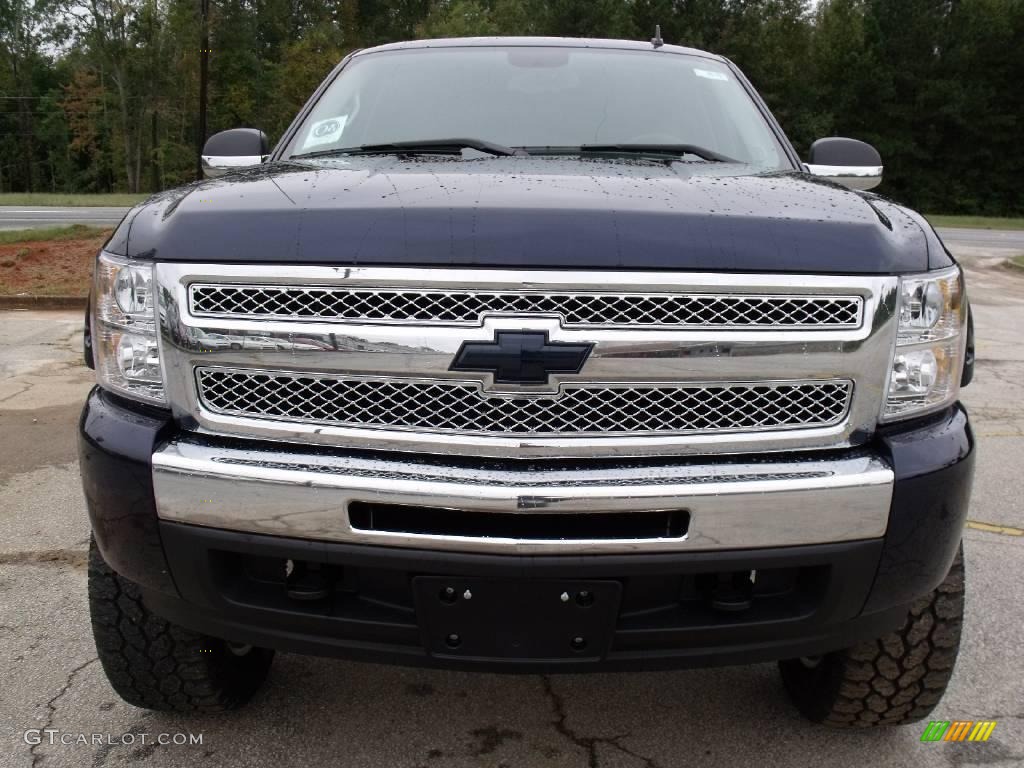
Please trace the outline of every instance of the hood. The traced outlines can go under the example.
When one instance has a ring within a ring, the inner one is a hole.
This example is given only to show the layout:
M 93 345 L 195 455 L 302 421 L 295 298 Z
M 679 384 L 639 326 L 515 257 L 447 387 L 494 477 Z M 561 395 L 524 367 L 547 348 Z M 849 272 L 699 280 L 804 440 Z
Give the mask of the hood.
M 529 268 L 582 268 L 878 274 L 927 270 L 930 240 L 919 222 L 897 205 L 800 173 L 728 175 L 740 166 L 631 159 L 528 157 L 465 159 L 460 158 L 361 156 L 311 163 L 281 162 L 159 194 L 131 211 L 107 248 L 125 255 L 169 261 L 184 261 Z

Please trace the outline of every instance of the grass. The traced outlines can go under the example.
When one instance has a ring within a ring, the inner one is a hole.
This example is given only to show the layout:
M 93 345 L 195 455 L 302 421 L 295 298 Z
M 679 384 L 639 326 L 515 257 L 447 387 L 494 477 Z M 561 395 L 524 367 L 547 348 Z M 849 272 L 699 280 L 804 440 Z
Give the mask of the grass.
M 109 234 L 111 228 L 96 227 L 77 224 L 63 227 L 0 231 L 0 245 L 18 244 L 22 243 L 46 241 L 60 241 L 79 240 L 95 238 Z
M 1020 254 L 1010 258 L 1007 262 L 1012 266 L 1024 270 L 1024 254 Z
M 0 193 L 0 206 L 114 206 L 118 207 L 131 206 L 147 198 L 149 194 L 135 194 L 123 193 L 101 194 L 17 193 Z
M 927 218 L 934 227 L 944 227 L 967 228 L 1001 230 L 1017 230 L 1024 229 L 1024 218 L 1009 218 L 974 216 L 944 215 L 928 215 Z

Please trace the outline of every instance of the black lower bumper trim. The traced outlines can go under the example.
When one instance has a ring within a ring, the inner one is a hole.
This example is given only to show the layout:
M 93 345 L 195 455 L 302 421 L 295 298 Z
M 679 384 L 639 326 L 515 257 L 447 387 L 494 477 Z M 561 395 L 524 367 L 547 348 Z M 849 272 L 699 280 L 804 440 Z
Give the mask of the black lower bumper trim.
M 145 595 L 152 610 L 196 630 L 240 642 L 305 653 L 419 665 L 516 671 L 651 668 L 738 663 L 820 653 L 848 645 L 854 638 L 875 636 L 897 625 L 906 613 L 904 607 L 868 616 L 860 615 L 883 546 L 880 540 L 814 546 L 731 552 L 571 556 L 520 556 L 447 553 L 305 541 L 162 523 L 161 534 L 182 600 L 155 592 Z M 289 583 L 298 568 L 305 585 L 316 585 L 312 600 L 289 597 Z M 514 636 L 493 637 L 497 626 L 517 627 Z M 566 611 L 560 612 L 563 593 Z

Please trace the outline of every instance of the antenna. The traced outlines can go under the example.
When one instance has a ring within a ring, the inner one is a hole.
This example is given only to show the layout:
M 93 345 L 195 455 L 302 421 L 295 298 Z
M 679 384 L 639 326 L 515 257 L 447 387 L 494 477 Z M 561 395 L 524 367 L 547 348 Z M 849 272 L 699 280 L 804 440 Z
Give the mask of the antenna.
M 654 48 L 659 48 L 664 45 L 664 41 L 661 35 L 661 29 L 660 24 L 657 24 L 655 28 L 655 36 L 650 40 Z

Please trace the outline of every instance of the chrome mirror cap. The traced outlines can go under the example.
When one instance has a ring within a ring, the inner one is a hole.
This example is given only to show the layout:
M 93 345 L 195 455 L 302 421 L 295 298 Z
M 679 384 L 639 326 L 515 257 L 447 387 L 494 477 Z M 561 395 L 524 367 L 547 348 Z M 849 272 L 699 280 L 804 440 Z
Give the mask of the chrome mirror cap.
M 203 173 L 206 178 L 217 178 L 235 170 L 257 166 L 266 161 L 269 155 L 233 156 L 225 156 L 203 155 L 202 160 Z
M 881 183 L 883 174 L 883 166 L 855 166 L 806 164 L 807 172 L 813 175 L 829 179 L 848 188 L 856 190 L 869 190 L 875 188 Z
M 877 150 L 868 143 L 855 139 L 843 137 L 827 137 L 816 140 L 811 146 L 806 167 L 808 172 L 814 175 L 829 179 L 848 188 L 856 190 L 867 190 L 872 189 L 881 183 L 883 170 L 881 157 Z

